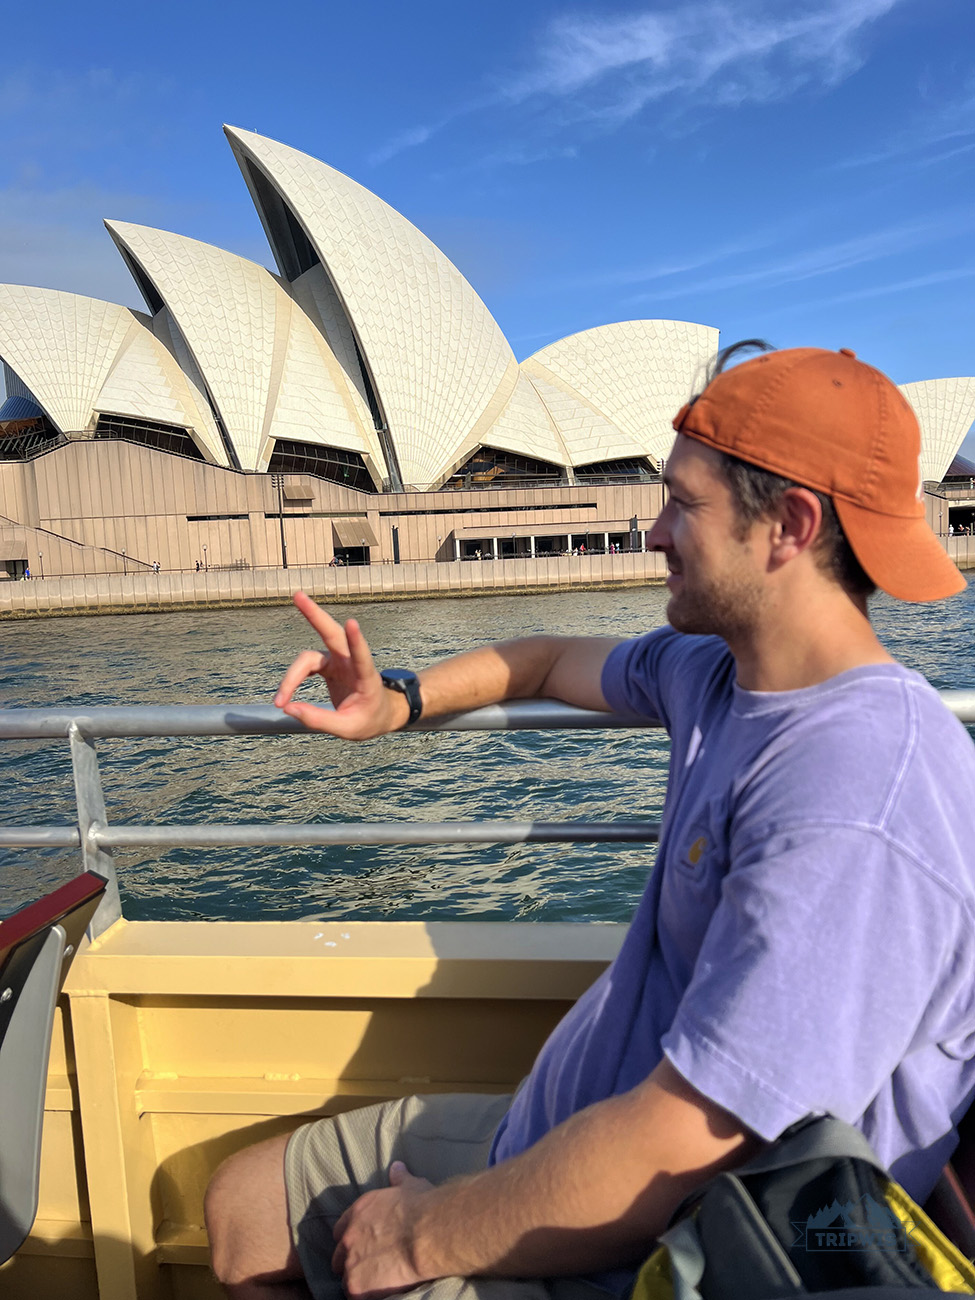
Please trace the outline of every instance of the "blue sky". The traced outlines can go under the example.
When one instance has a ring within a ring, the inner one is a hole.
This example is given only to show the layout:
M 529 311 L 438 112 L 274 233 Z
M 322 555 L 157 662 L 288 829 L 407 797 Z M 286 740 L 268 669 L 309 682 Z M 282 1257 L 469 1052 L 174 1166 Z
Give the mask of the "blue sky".
M 901 382 L 975 372 L 975 3 L 971 0 L 690 0 L 584 6 L 540 0 L 361 0 L 357 3 L 270 3 L 64 4 L 41 1 L 6 13 L 0 92 L 0 282 L 37 284 L 144 306 L 101 222 L 106 217 L 168 228 L 272 265 L 260 225 L 221 129 L 224 121 L 263 133 L 320 157 L 378 193 L 436 241 L 477 288 L 520 357 L 579 329 L 636 317 L 680 318 L 719 326 L 724 342 L 759 335 L 778 345 L 849 346 Z M 975 458 L 975 432 L 964 449 Z

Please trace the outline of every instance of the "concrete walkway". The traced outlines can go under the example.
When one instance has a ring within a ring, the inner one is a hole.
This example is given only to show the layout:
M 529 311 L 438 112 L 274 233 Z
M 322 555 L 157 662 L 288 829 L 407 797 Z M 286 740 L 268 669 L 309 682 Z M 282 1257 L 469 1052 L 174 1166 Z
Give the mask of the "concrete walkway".
M 0 619 L 81 614 L 96 614 L 234 607 L 247 604 L 270 605 L 289 603 L 293 592 L 299 588 L 324 601 L 341 604 L 359 602 L 462 595 L 529 593 L 573 589 L 636 586 L 662 582 L 666 576 L 665 560 L 659 554 L 632 554 L 442 563 L 405 563 L 343 568 L 316 567 L 235 571 L 212 570 L 198 573 L 149 573 L 37 579 L 0 583 Z

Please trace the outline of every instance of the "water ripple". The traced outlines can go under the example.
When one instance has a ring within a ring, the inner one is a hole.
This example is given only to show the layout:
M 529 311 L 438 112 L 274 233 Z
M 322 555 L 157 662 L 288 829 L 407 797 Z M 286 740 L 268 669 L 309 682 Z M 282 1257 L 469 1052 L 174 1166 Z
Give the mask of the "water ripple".
M 668 752 L 663 733 L 524 733 L 409 734 L 351 746 L 325 737 L 133 738 L 99 742 L 108 818 L 115 822 L 514 820 L 657 818 L 665 789 Z M 223 849 L 132 850 L 116 854 L 126 915 L 134 919 L 379 919 L 626 920 L 653 864 L 654 846 L 532 845 Z M 298 614 L 279 608 L 7 622 L 0 674 L 0 707 L 266 701 L 293 656 L 311 641 Z M 665 591 L 641 590 L 383 603 L 332 612 L 361 620 L 380 664 L 418 666 L 491 640 L 534 633 L 635 635 L 664 621 Z M 879 596 L 872 607 L 881 638 L 898 658 L 925 673 L 937 687 L 975 686 L 975 598 L 970 591 L 936 606 L 910 606 Z M 74 804 L 67 745 L 11 741 L 0 749 L 9 823 L 73 822 Z M 75 872 L 77 855 L 60 851 L 0 851 L 0 910 L 8 911 Z

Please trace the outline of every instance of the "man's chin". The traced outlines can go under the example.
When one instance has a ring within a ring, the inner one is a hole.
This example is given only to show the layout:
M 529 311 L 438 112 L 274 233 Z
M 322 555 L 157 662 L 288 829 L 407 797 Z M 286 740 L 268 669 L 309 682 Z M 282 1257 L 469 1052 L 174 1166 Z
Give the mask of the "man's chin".
M 690 603 L 674 593 L 669 599 L 665 613 L 668 622 L 676 631 L 690 635 L 707 635 L 715 633 L 714 620 L 695 603 Z
M 672 594 L 667 604 L 665 613 L 668 623 L 678 632 L 691 633 L 696 630 L 693 625 L 695 620 L 689 616 L 689 612 L 676 594 Z

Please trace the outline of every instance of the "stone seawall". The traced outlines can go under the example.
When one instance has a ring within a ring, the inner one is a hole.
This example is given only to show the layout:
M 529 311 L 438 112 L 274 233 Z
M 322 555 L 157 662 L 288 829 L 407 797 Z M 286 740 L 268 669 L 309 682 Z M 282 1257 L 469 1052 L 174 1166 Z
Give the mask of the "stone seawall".
M 300 588 L 328 603 L 348 603 L 460 595 L 531 593 L 562 590 L 638 586 L 665 581 L 666 563 L 659 553 L 568 556 L 496 561 L 406 563 L 337 568 L 317 566 L 237 571 L 212 569 L 201 573 L 140 573 L 0 582 L 0 619 L 232 607 L 249 604 L 272 605 L 289 603 L 293 592 Z M 944 538 L 950 556 L 962 570 L 975 569 L 975 536 Z
M 949 556 L 961 570 L 975 569 L 975 535 L 966 535 L 941 538 Z
M 232 607 L 249 604 L 274 605 L 287 603 L 298 588 L 328 603 L 348 603 L 460 595 L 531 593 L 575 589 L 636 586 L 662 582 L 667 574 L 663 556 L 652 554 L 591 555 L 495 561 L 408 563 L 343 568 L 315 567 L 229 571 L 212 569 L 202 573 L 144 573 L 0 582 L 0 619 Z

